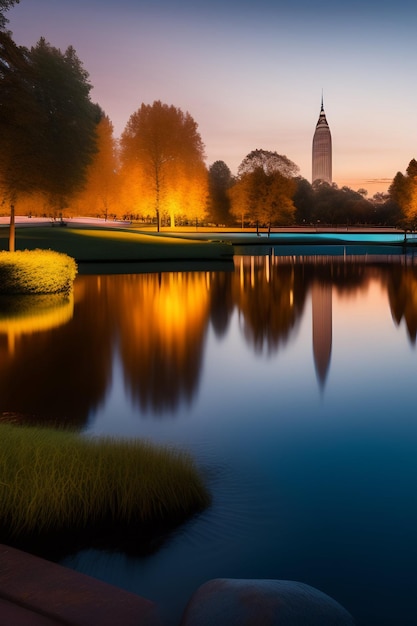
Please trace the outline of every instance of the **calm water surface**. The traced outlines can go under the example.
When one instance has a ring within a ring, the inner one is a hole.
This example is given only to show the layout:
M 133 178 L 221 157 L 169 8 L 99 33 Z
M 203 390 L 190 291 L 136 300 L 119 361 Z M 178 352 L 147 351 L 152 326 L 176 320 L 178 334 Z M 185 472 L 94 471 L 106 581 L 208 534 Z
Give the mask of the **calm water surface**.
M 234 270 L 222 272 L 195 272 L 77 277 L 72 300 L 51 303 L 42 298 L 23 313 L 8 308 L 0 321 L 0 412 L 19 412 L 45 422 L 57 418 L 80 428 L 86 433 L 140 437 L 185 448 L 193 454 L 213 494 L 213 507 L 175 532 L 154 555 L 140 558 L 89 549 L 63 559 L 65 565 L 152 599 L 159 604 L 167 624 L 177 625 L 187 600 L 199 585 L 214 577 L 289 579 L 306 582 L 331 595 L 350 611 L 361 626 L 409 626 L 417 624 L 417 442 L 416 396 L 417 264 L 403 257 L 282 257 L 272 256 L 236 256 Z

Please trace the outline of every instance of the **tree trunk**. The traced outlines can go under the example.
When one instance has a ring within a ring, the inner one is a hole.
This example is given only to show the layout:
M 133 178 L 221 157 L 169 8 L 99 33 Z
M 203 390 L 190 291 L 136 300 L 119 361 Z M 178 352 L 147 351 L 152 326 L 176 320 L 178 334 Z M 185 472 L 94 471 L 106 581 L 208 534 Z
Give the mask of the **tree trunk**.
M 11 204 L 10 207 L 10 218 L 9 239 L 9 251 L 11 252 L 15 252 L 15 208 L 13 204 Z

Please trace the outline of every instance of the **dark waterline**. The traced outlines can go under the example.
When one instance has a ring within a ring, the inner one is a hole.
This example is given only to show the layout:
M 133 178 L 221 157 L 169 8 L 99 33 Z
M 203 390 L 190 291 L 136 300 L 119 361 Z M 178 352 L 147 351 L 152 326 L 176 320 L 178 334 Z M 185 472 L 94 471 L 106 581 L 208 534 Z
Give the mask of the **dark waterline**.
M 78 276 L 73 299 L 47 310 L 44 303 L 25 317 L 12 315 L 0 323 L 0 412 L 15 412 L 48 424 L 56 419 L 81 429 L 86 433 L 141 437 L 190 449 L 205 475 L 213 495 L 213 506 L 169 537 L 157 554 L 144 558 L 87 549 L 64 559 L 64 564 L 157 601 L 169 625 L 176 624 L 190 595 L 204 581 L 217 577 L 290 579 L 309 583 L 335 598 L 355 616 L 359 625 L 414 625 L 417 620 L 417 473 L 415 399 L 417 307 L 417 271 L 412 258 L 285 257 L 273 255 L 236 257 L 234 270 L 119 276 Z

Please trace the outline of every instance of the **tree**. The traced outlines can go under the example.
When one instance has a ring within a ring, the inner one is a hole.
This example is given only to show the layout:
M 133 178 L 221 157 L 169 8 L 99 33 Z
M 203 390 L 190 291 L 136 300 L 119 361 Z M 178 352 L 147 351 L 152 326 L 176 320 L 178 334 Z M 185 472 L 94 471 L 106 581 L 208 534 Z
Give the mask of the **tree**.
M 309 224 L 313 220 L 314 208 L 314 192 L 311 183 L 304 178 L 300 177 L 295 178 L 296 186 L 296 190 L 293 197 L 293 201 L 296 208 L 295 219 L 298 224 Z
M 94 155 L 92 161 L 86 170 L 86 181 L 85 188 L 72 199 L 71 204 L 80 215 L 102 215 L 106 220 L 110 214 L 117 215 L 116 196 L 118 189 L 118 179 L 117 166 L 116 143 L 113 136 L 113 125 L 108 116 L 101 112 L 101 117 L 97 127 L 97 151 Z
M 7 203 L 10 207 L 10 223 L 9 250 L 14 252 L 15 244 L 14 213 L 14 205 L 19 195 L 32 192 L 35 188 L 39 164 L 36 159 L 37 149 L 42 140 L 42 136 L 39 123 L 39 110 L 35 97 L 35 75 L 28 51 L 24 48 L 17 46 L 8 33 L 0 31 L 0 181 L 3 203 Z
M 295 209 L 292 199 L 296 189 L 296 184 L 294 180 L 283 175 L 278 171 L 266 173 L 262 167 L 257 168 L 241 176 L 231 191 L 232 211 L 236 216 L 240 216 L 243 224 L 245 218 L 256 224 L 257 233 L 259 224 L 268 225 L 268 233 L 272 225 L 287 225 L 293 222 Z
M 390 197 L 398 206 L 401 210 L 403 224 L 405 228 L 415 229 L 417 222 L 417 161 L 413 158 L 409 164 L 406 171 L 406 176 L 399 172 L 397 173 L 388 191 Z
M 11 205 L 11 234 L 9 248 L 14 249 L 14 237 L 13 206 L 19 196 L 32 193 L 43 193 L 56 209 L 62 209 L 68 196 L 84 182 L 85 169 L 95 150 L 96 125 L 98 121 L 98 107 L 90 102 L 88 77 L 72 46 L 64 53 L 52 47 L 43 39 L 30 50 L 16 46 L 7 33 L 0 33 L 0 179 L 4 196 Z
M 51 204 L 55 210 L 61 210 L 66 204 L 68 196 L 85 185 L 86 169 L 96 152 L 97 126 L 101 116 L 100 108 L 91 102 L 89 95 L 91 88 L 87 74 L 72 45 L 63 53 L 58 49 L 53 47 L 42 38 L 35 47 L 31 49 L 31 59 L 36 75 L 36 99 L 40 109 L 40 118 L 43 140 L 39 148 L 39 155 L 42 165 L 37 184 L 38 188 L 49 196 Z
M 6 27 L 7 22 L 8 24 L 8 19 L 5 17 L 4 13 L 15 4 L 19 4 L 20 0 L 0 0 L 0 30 L 4 30 Z
M 204 160 L 204 148 L 196 123 L 188 112 L 184 114 L 181 110 L 171 105 L 164 104 L 160 101 L 156 101 L 151 105 L 143 104 L 130 118 L 120 140 L 122 164 L 125 174 L 134 169 L 137 175 L 138 186 L 144 193 L 144 198 L 152 202 L 156 215 L 158 231 L 162 210 L 170 216 L 171 226 L 175 226 L 175 217 L 186 213 L 189 217 L 192 213 L 203 216 L 207 190 L 207 176 Z M 188 201 L 190 194 L 193 199 L 192 207 Z
M 269 229 L 273 225 L 284 225 L 293 221 L 295 208 L 292 199 L 296 189 L 296 185 L 293 178 L 299 171 L 298 166 L 286 157 L 270 151 L 256 149 L 248 154 L 243 160 L 238 169 L 238 179 L 231 191 L 232 211 L 235 216 L 240 218 L 243 227 L 244 220 L 248 219 L 251 223 L 255 223 L 258 232 L 259 223 L 267 224 Z
M 227 192 L 233 184 L 233 178 L 230 170 L 224 161 L 217 160 L 209 167 L 208 176 L 208 194 L 207 211 L 209 221 L 216 224 L 227 224 L 230 219 L 230 198 Z
M 243 160 L 239 166 L 238 171 L 238 177 L 250 173 L 259 168 L 261 168 L 267 174 L 278 172 L 284 176 L 289 177 L 297 176 L 299 172 L 299 167 L 284 155 L 280 155 L 276 152 L 269 151 L 261 149 L 256 149 L 249 153 Z

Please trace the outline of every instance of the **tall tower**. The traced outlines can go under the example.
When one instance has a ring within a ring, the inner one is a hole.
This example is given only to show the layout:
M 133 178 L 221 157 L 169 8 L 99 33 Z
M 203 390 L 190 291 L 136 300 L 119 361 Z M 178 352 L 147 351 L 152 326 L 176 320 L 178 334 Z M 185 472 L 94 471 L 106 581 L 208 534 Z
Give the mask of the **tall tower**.
M 317 180 L 321 180 L 330 184 L 332 183 L 332 143 L 330 130 L 325 115 L 322 95 L 320 115 L 318 120 L 313 138 L 312 149 L 312 183 Z

